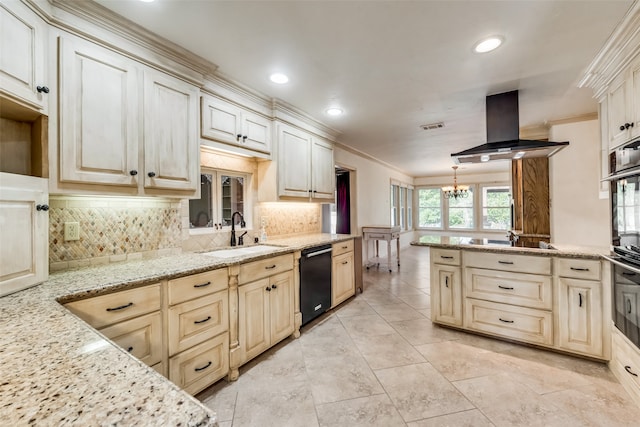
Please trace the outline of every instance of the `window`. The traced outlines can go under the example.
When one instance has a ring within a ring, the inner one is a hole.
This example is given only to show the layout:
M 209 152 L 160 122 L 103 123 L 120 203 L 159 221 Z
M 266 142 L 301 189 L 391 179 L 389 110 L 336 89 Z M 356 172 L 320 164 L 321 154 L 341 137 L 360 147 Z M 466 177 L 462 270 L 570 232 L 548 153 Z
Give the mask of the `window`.
M 412 231 L 413 227 L 413 194 L 414 190 L 412 188 L 408 188 L 407 191 L 406 205 L 407 207 L 407 229 Z
M 231 225 L 232 214 L 237 211 L 245 217 L 246 186 L 247 187 L 248 176 L 221 171 L 210 170 L 201 174 L 201 195 L 200 199 L 189 200 L 189 220 L 191 229 L 220 229 Z M 236 217 L 236 224 L 240 219 Z
M 511 196 L 509 186 L 482 186 L 482 228 L 494 230 L 507 230 L 511 225 Z
M 469 186 L 469 195 L 465 198 L 452 198 L 448 199 L 448 229 L 474 229 L 474 202 L 473 187 Z
M 401 187 L 399 192 L 400 204 L 399 202 L 400 210 L 400 224 L 401 230 L 406 230 L 406 219 L 405 215 L 406 211 L 406 188 L 402 187 Z
M 442 228 L 442 200 L 440 188 L 420 188 L 418 191 L 418 227 L 425 228 Z
M 391 190 L 390 194 L 391 218 L 391 226 L 395 226 L 399 225 L 398 205 L 399 201 L 399 186 L 392 184 L 390 188 Z

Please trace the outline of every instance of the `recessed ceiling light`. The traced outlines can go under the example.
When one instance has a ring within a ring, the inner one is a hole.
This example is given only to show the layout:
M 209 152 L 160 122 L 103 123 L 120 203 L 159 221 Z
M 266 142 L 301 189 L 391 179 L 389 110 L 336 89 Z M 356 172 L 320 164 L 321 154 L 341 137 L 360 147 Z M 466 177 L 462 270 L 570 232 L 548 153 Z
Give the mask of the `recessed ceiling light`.
M 504 39 L 502 36 L 494 36 L 486 38 L 480 41 L 474 45 L 474 52 L 479 53 L 486 53 L 496 49 L 503 43 Z
M 139 1 L 146 2 L 152 2 L 155 0 L 141 0 Z
M 342 114 L 343 114 L 343 110 L 339 108 L 333 107 L 328 109 L 327 108 L 326 113 L 329 115 L 334 116 L 338 116 Z
M 284 84 L 288 82 L 289 80 L 288 76 L 284 74 L 280 73 L 275 73 L 270 76 L 270 80 L 275 83 L 280 84 Z

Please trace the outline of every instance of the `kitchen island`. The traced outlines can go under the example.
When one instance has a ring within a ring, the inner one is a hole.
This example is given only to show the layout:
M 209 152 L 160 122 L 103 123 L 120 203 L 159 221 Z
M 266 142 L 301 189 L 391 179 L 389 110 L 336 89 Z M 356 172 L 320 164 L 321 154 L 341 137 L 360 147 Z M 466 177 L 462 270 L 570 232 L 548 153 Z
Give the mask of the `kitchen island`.
M 68 310 L 61 304 L 87 298 L 145 286 L 155 283 L 274 256 L 288 254 L 319 243 L 334 243 L 350 239 L 355 236 L 318 234 L 280 241 L 271 239 L 269 245 L 282 245 L 267 254 L 249 255 L 222 259 L 202 254 L 187 253 L 175 256 L 70 270 L 52 273 L 47 281 L 37 286 L 0 298 L 0 363 L 2 374 L 0 386 L 0 420 L 11 425 L 160 425 L 217 426 L 216 414 L 177 386 L 118 346 Z
M 515 247 L 508 241 L 452 236 L 423 236 L 411 245 L 430 247 L 430 269 L 432 321 L 438 324 L 463 330 L 605 361 L 611 357 L 611 270 L 610 263 L 602 257 L 609 253 L 608 248 L 579 247 L 564 245 L 552 245 L 547 249 Z

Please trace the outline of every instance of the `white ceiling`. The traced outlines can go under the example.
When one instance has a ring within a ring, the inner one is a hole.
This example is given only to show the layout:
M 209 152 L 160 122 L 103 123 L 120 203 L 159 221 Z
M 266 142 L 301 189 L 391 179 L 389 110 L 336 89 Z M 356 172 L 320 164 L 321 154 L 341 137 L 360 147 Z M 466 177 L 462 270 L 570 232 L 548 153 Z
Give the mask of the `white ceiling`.
M 341 142 L 386 162 L 413 176 L 450 175 L 453 163 L 450 154 L 485 142 L 484 100 L 486 95 L 518 89 L 520 93 L 520 127 L 526 127 L 597 111 L 590 89 L 578 89 L 576 85 L 585 69 L 632 4 L 633 0 L 528 0 L 494 1 L 463 0 L 421 1 L 271 1 L 157 0 L 151 4 L 134 0 L 97 0 L 101 4 L 218 65 L 220 72 L 266 95 L 286 101 L 341 132 Z M 473 44 L 484 36 L 502 34 L 507 41 L 497 51 L 482 55 L 471 52 Z M 461 166 L 461 174 L 508 170 L 508 162 L 491 162 L 483 164 Z M 267 77 L 276 70 L 290 76 L 290 83 L 280 86 L 270 82 Z M 445 123 L 445 129 L 423 131 L 419 125 L 441 121 Z M 325 111 L 329 106 L 340 106 L 346 113 L 339 117 L 326 116 Z

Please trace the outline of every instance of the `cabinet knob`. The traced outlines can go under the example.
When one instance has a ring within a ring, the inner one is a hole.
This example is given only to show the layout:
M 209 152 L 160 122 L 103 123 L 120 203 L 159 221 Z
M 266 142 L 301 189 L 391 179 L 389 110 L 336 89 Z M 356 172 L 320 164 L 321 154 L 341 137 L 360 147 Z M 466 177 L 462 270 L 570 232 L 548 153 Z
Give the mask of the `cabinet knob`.
M 271 288 L 268 286 L 264 289 L 269 292 L 271 291 Z
M 36 210 L 39 211 L 45 211 L 45 212 L 49 210 L 49 206 L 46 204 L 39 204 L 37 205 L 36 206 Z
M 630 127 L 634 127 L 634 122 L 630 122 L 632 123 L 625 123 L 625 124 L 620 126 L 620 131 L 623 131 L 629 129 Z
M 36 88 L 39 93 L 43 93 L 47 94 L 50 91 L 48 87 L 44 86 L 37 86 L 37 88 Z
M 623 125 L 621 125 L 619 129 L 621 130 L 619 131 L 624 131 L 625 130 L 625 126 Z
M 154 172 L 149 172 L 148 175 L 148 177 L 152 178 L 156 176 L 156 173 Z
M 132 170 L 129 172 L 131 176 L 136 176 L 138 173 L 138 171 L 136 170 Z
M 241 134 L 237 134 L 236 136 L 236 140 L 239 141 L 242 136 Z
M 272 286 L 271 284 L 271 289 L 277 289 L 277 285 L 273 284 Z
M 245 135 L 242 137 L 244 143 L 245 141 L 246 143 L 246 141 L 248 137 L 249 136 Z

